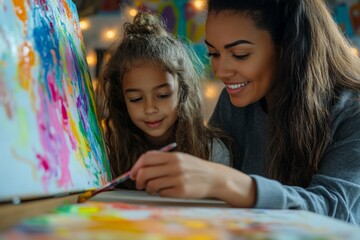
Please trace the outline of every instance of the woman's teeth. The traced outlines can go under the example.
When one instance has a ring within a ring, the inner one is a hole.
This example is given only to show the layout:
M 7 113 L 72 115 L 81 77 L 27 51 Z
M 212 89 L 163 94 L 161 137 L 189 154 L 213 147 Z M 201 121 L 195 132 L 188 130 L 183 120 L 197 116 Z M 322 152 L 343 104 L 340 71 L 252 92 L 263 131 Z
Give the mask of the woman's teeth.
M 231 89 L 235 89 L 243 87 L 249 83 L 250 82 L 241 82 L 243 83 L 235 84 L 230 84 L 232 85 L 228 84 L 226 86 Z

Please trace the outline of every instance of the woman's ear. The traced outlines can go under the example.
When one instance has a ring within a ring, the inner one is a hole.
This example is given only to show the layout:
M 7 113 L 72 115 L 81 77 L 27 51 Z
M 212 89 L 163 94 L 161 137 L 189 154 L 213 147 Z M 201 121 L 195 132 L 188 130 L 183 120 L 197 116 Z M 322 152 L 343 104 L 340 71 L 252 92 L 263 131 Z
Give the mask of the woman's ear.
M 282 47 L 278 47 L 278 61 L 282 59 L 283 59 L 284 55 L 284 48 Z

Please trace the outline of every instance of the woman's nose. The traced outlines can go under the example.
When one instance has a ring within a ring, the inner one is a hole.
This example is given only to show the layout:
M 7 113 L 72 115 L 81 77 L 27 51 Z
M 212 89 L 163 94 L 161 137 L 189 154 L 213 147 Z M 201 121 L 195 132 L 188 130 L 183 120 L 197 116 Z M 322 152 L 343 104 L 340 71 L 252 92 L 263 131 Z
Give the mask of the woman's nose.
M 225 79 L 230 77 L 234 75 L 235 71 L 230 60 L 226 57 L 222 57 L 222 56 L 217 59 L 213 61 L 213 69 L 216 76 L 220 79 Z

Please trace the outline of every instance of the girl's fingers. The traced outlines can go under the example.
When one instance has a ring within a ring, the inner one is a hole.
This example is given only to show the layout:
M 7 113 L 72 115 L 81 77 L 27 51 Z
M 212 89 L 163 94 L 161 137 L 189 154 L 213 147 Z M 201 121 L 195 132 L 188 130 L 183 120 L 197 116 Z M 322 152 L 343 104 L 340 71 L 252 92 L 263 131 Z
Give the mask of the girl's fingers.
M 166 189 L 174 189 L 181 188 L 178 186 L 181 186 L 181 177 L 179 176 L 173 176 L 171 177 L 165 177 L 161 178 L 153 179 L 147 182 L 145 189 L 149 194 L 158 193 L 161 195 L 161 192 Z M 167 195 L 168 197 L 172 197 L 171 195 Z
M 149 151 L 141 155 L 141 156 L 132 168 L 131 171 L 130 178 L 134 181 L 137 177 L 139 170 L 145 167 L 165 164 L 170 161 L 174 158 L 174 153 L 169 153 L 157 151 Z
M 170 176 L 176 175 L 179 172 L 174 164 L 164 164 L 162 165 L 155 165 L 144 167 L 138 170 L 135 180 L 136 180 L 136 185 L 138 189 L 142 189 L 145 188 L 149 181 L 160 178 L 164 178 Z
M 193 198 L 216 197 L 214 187 L 222 185 L 224 174 L 220 173 L 225 170 L 221 165 L 206 161 L 193 156 L 178 152 L 172 153 L 166 153 L 155 151 L 144 153 L 132 169 L 132 179 L 136 181 L 136 185 L 138 189 L 145 189 L 149 194 L 157 192 L 162 196 L 182 198 Z
M 165 197 L 182 198 L 186 198 L 187 196 L 185 189 L 180 185 L 175 185 L 175 186 L 167 188 L 164 188 L 158 191 L 158 192 L 161 197 Z M 191 197 L 193 198 L 192 195 Z

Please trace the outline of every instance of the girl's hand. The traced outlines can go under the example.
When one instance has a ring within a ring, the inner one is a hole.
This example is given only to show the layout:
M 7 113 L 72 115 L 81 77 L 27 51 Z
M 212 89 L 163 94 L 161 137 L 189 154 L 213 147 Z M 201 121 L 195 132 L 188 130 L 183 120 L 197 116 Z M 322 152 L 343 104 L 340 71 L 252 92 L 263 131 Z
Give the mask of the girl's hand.
M 181 198 L 193 198 L 197 199 L 204 198 L 216 198 L 221 199 L 233 206 L 242 207 L 252 207 L 255 203 L 255 184 L 251 177 L 241 172 L 226 166 L 201 159 L 188 154 L 177 152 L 168 153 L 170 152 L 149 151 L 141 156 L 131 170 L 130 178 L 136 181 L 136 185 L 138 189 L 144 189 L 151 194 L 156 192 L 161 196 Z

